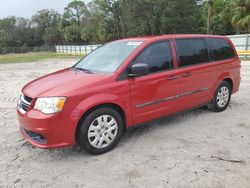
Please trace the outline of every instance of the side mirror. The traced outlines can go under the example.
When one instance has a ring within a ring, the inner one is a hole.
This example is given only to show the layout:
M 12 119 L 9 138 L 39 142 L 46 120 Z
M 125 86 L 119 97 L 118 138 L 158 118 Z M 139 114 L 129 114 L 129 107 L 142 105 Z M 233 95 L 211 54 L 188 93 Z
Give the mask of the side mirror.
M 139 76 L 144 75 L 149 73 L 149 69 L 147 64 L 139 63 L 137 64 L 135 64 L 130 67 L 128 76 L 131 77 Z

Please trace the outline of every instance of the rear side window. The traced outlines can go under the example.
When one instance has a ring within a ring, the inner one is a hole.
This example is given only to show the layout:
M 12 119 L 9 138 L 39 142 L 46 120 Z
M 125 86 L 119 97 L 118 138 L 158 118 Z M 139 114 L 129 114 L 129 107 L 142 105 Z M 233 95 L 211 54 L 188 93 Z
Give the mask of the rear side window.
M 217 60 L 222 60 L 232 58 L 236 55 L 235 54 L 233 50 L 226 40 L 224 39 L 208 38 L 207 40 L 209 48 L 210 48 L 211 52 L 211 56 L 212 60 L 219 61 Z
M 208 52 L 205 39 L 177 39 L 176 41 L 176 45 L 178 56 L 179 56 L 180 66 L 187 66 L 201 63 L 208 62 L 209 60 Z
M 163 71 L 165 70 L 172 69 L 173 67 L 173 58 L 171 49 L 169 41 L 162 41 L 164 42 L 160 42 L 152 44 L 148 47 L 141 53 L 140 53 L 134 61 L 133 64 L 142 63 L 147 64 L 149 68 L 150 73 Z

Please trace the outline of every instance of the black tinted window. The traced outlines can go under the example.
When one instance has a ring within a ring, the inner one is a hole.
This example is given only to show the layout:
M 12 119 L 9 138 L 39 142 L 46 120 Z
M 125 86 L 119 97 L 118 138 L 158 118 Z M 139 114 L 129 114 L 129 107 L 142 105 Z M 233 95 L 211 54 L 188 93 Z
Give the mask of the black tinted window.
M 179 56 L 180 62 L 180 66 L 186 66 L 201 63 L 207 62 L 209 61 L 208 52 L 205 39 L 177 39 L 176 42 L 177 51 Z
M 148 47 L 140 54 L 139 54 L 137 58 L 135 59 L 134 64 L 139 63 L 143 63 L 148 65 L 151 73 L 170 69 L 173 67 L 173 59 L 169 41 L 164 41 L 166 42 L 161 42 L 153 44 Z
M 209 48 L 211 49 L 211 55 L 213 60 L 221 60 L 231 58 L 235 56 L 233 49 L 231 47 L 225 39 L 207 39 Z

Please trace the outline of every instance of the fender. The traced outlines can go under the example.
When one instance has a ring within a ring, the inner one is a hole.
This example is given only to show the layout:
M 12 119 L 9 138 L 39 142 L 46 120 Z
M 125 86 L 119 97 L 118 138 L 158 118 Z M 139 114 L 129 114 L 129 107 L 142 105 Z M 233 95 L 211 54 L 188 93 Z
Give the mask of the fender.
M 83 100 L 77 105 L 73 111 L 70 116 L 76 123 L 75 124 L 75 128 L 76 128 L 78 123 L 83 115 L 89 110 L 96 106 L 104 104 L 113 104 L 119 106 L 123 111 L 125 115 L 126 123 L 126 127 L 132 124 L 132 119 L 131 115 L 130 102 L 129 100 L 123 99 L 116 95 L 112 94 L 96 94 L 98 95 L 91 96 Z

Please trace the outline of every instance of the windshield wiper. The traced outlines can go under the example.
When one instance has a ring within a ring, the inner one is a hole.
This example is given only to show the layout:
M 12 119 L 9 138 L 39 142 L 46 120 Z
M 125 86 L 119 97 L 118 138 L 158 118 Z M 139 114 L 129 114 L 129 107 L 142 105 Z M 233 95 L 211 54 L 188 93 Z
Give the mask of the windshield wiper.
M 88 69 L 77 67 L 73 67 L 73 69 L 82 71 L 89 74 L 94 74 L 94 72 Z

